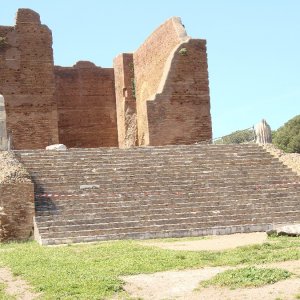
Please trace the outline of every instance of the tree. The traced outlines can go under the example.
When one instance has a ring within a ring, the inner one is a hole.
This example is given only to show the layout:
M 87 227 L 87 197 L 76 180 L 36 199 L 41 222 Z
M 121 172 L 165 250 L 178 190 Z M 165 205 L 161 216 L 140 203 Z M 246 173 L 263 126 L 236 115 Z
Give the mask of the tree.
M 214 142 L 216 144 L 236 144 L 245 143 L 249 142 L 254 141 L 255 137 L 254 135 L 254 131 L 252 129 L 249 129 L 245 130 L 239 130 L 234 132 L 219 139 Z
M 286 123 L 275 132 L 274 135 L 273 144 L 277 146 L 279 148 L 286 152 L 293 153 L 300 153 L 300 115 L 297 115 Z

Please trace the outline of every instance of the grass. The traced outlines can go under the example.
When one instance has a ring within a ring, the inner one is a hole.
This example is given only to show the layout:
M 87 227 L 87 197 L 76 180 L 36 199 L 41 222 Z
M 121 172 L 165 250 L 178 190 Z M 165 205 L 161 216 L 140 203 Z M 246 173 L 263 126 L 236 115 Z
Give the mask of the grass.
M 212 286 L 224 287 L 235 288 L 240 288 L 257 287 L 269 284 L 271 284 L 288 278 L 293 274 L 285 270 L 276 268 L 265 268 L 247 267 L 232 270 L 228 270 L 218 274 L 212 278 L 208 280 L 201 282 L 201 286 L 205 287 Z
M 300 238 L 279 237 L 270 239 L 270 242 L 259 245 L 248 246 L 220 252 L 202 251 L 197 252 L 166 250 L 155 247 L 142 245 L 135 241 L 121 241 L 53 247 L 42 247 L 34 242 L 4 244 L 0 245 L 0 266 L 9 266 L 15 275 L 19 275 L 26 280 L 39 292 L 43 293 L 42 299 L 106 299 L 116 293 L 122 293 L 123 283 L 119 276 L 134 274 L 155 272 L 169 270 L 193 268 L 200 268 L 206 266 L 234 266 L 242 264 L 251 265 L 281 261 L 300 259 Z

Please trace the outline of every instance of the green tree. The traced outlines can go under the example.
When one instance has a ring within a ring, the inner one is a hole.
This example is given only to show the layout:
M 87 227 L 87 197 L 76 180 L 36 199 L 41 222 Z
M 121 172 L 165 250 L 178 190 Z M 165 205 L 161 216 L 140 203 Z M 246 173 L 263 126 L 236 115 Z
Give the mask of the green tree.
M 279 148 L 286 152 L 293 153 L 300 153 L 300 115 L 297 115 L 286 123 L 275 132 L 274 135 L 273 144 L 277 146 Z
M 255 137 L 254 135 L 254 131 L 252 129 L 249 129 L 245 130 L 239 130 L 234 132 L 219 139 L 214 142 L 216 144 L 236 144 L 245 143 L 249 142 L 254 141 Z

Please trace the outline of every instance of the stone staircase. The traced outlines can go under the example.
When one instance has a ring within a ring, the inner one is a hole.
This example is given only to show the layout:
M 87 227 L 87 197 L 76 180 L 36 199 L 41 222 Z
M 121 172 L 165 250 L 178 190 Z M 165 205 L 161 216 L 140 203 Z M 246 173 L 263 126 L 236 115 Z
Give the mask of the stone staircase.
M 125 150 L 114 148 L 82 149 L 71 149 L 59 152 L 39 150 L 15 151 L 16 155 L 29 171 L 35 184 L 36 232 L 37 239 L 43 244 L 55 244 L 131 238 L 138 239 L 160 237 L 174 237 L 270 230 L 274 224 L 295 223 L 300 221 L 300 181 L 298 176 L 259 146 L 255 144 L 246 145 L 198 145 L 134 148 Z

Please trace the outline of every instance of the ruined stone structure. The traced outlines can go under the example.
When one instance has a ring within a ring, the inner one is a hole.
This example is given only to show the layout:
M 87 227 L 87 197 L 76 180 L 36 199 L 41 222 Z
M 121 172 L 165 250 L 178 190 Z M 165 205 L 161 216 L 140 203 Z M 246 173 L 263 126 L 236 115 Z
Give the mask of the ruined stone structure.
M 128 149 L 109 148 L 77 149 L 62 151 L 29 150 L 15 151 L 16 156 L 25 166 L 34 182 L 35 202 L 35 237 L 41 244 L 54 244 L 97 241 L 115 239 L 136 239 L 224 234 L 268 230 L 279 224 L 300 223 L 300 181 L 297 175 L 258 145 L 254 143 L 241 145 L 236 144 L 228 145 L 176 145 L 160 147 L 136 147 Z
M 258 145 L 190 145 L 196 142 L 210 140 L 212 136 L 206 49 L 206 41 L 189 38 L 179 18 L 171 18 L 162 25 L 133 53 L 122 53 L 113 60 L 113 68 L 100 68 L 89 62 L 80 61 L 72 67 L 54 66 L 51 31 L 41 23 L 39 15 L 28 9 L 19 9 L 15 26 L 0 26 L 0 146 L 5 149 L 10 143 L 16 151 L 0 155 L 0 218 L 0 241 L 29 238 L 34 226 L 34 236 L 41 244 L 54 244 L 132 238 L 174 237 L 270 230 L 277 224 L 296 223 L 300 221 L 300 184 L 298 176 Z M 47 145 L 61 143 L 68 147 L 80 148 L 60 151 L 43 150 Z M 133 147 L 149 145 L 165 147 Z
M 78 62 L 74 67 L 60 67 L 54 65 L 51 32 L 47 26 L 41 24 L 39 15 L 30 9 L 18 9 L 15 26 L 0 26 L 0 94 L 4 96 L 7 130 L 11 136 L 13 149 L 40 149 L 55 143 L 62 143 L 69 147 L 119 147 L 126 148 L 138 145 L 155 145 L 188 144 L 211 139 L 212 135 L 206 49 L 206 41 L 188 37 L 179 18 L 173 17 L 160 26 L 134 53 L 121 54 L 114 59 L 113 68 L 100 68 L 89 62 Z

